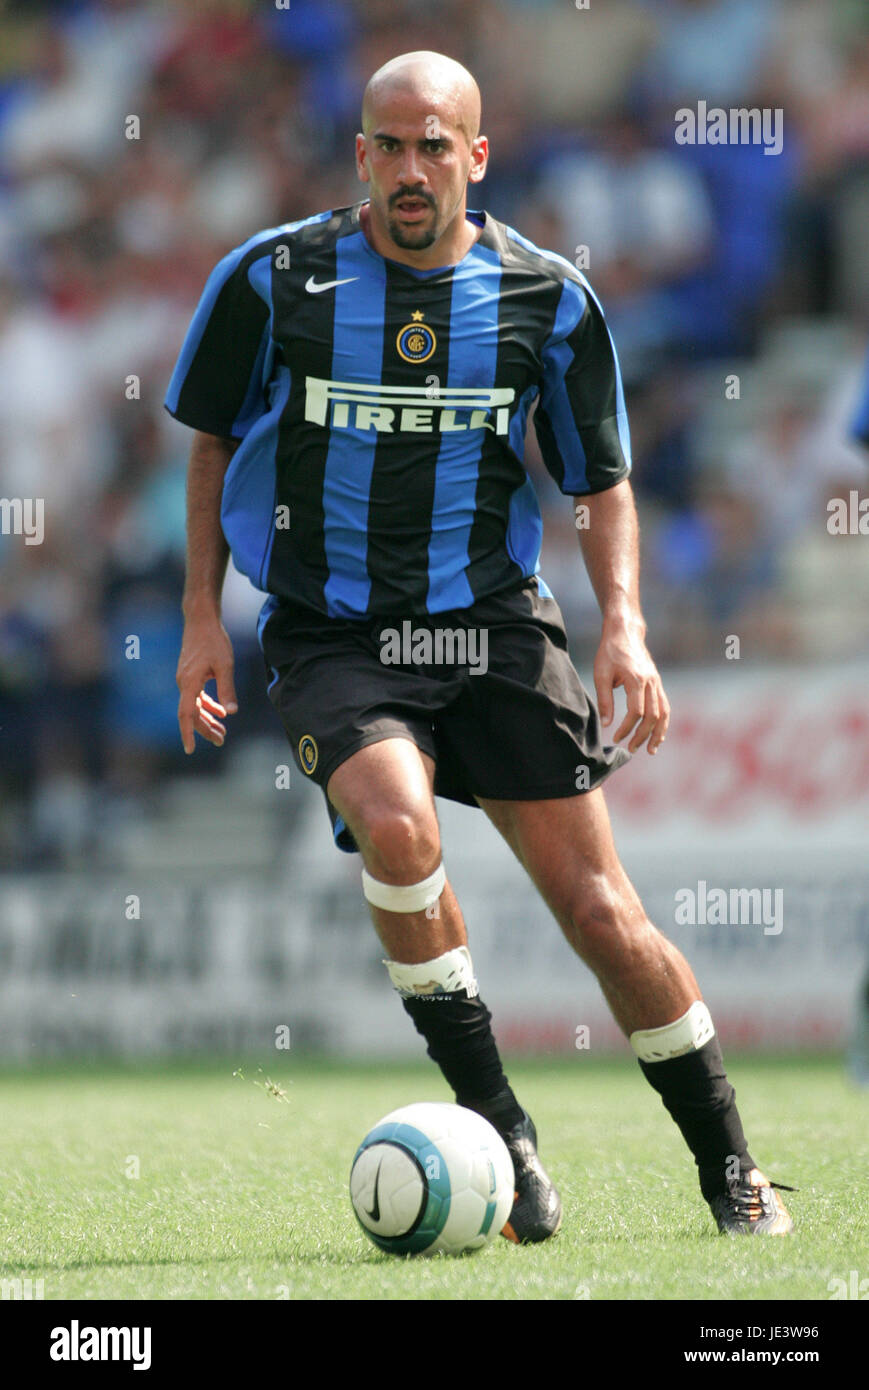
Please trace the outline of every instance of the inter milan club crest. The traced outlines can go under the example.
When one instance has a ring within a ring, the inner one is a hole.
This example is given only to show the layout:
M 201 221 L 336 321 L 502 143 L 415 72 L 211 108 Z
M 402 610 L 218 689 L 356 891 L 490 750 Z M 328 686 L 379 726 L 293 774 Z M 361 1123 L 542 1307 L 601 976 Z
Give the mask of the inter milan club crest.
M 304 735 L 299 742 L 299 755 L 303 770 L 308 776 L 315 772 L 318 760 L 318 748 L 314 739 L 309 735 Z
M 396 342 L 397 349 L 401 357 L 408 362 L 419 363 L 427 361 L 436 350 L 437 342 L 434 331 L 422 322 L 423 316 L 422 311 L 415 311 L 412 316 L 413 322 L 404 326 L 399 332 Z

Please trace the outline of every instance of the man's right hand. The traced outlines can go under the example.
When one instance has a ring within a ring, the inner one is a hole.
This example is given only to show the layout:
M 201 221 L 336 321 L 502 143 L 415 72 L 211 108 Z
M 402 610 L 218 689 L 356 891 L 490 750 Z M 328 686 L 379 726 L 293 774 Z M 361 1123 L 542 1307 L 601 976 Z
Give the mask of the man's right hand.
M 176 678 L 180 693 L 178 712 L 178 721 L 185 753 L 192 754 L 195 747 L 195 731 L 219 748 L 227 735 L 223 721 L 227 715 L 235 713 L 238 707 L 233 678 L 234 659 L 230 639 L 218 616 L 186 619 Z M 207 694 L 204 687 L 211 678 L 217 683 L 217 701 Z

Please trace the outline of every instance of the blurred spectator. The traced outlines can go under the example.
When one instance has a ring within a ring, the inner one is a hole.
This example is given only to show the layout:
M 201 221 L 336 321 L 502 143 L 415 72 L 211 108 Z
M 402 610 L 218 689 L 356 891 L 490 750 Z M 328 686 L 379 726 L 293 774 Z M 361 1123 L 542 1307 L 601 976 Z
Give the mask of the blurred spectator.
M 772 54 L 780 7 L 778 0 L 659 0 L 651 6 L 657 18 L 657 35 L 644 76 L 658 103 L 672 103 L 674 107 L 705 99 L 709 106 L 740 106 L 746 93 L 757 92 Z
M 627 383 L 641 382 L 667 349 L 679 353 L 686 337 L 676 287 L 708 258 L 714 230 L 709 200 L 701 177 L 674 150 L 651 148 L 639 117 L 624 112 L 606 122 L 588 151 L 560 154 L 545 165 L 533 197 L 540 215 L 551 218 L 558 249 L 587 268 L 595 288 L 605 303 Z

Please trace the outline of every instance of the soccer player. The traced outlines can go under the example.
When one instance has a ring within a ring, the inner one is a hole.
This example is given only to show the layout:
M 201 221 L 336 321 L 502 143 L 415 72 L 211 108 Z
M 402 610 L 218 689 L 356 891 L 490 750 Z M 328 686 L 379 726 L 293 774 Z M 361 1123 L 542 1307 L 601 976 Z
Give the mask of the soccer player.
M 719 1228 L 730 1233 L 786 1233 L 793 1225 L 778 1196 L 750 1156 L 709 1013 L 687 961 L 648 920 L 614 849 L 601 782 L 643 744 L 654 755 L 665 738 L 670 707 L 647 647 L 639 597 L 637 521 L 629 480 L 629 433 L 617 358 L 599 303 L 581 273 L 485 213 L 467 210 L 467 186 L 483 179 L 488 157 L 476 82 L 461 65 L 435 52 L 395 57 L 373 75 L 365 90 L 355 163 L 368 200 L 259 233 L 222 260 L 207 283 L 172 377 L 166 408 L 195 430 L 188 481 L 188 557 L 178 718 L 185 750 L 193 752 L 195 732 L 220 747 L 237 701 L 219 603 L 229 547 L 237 568 L 268 594 L 258 625 L 270 692 L 303 774 L 322 787 L 338 847 L 361 853 L 363 892 L 385 951 L 388 975 L 459 1103 L 485 1115 L 503 1136 L 514 1161 L 517 1196 L 504 1234 L 517 1242 L 542 1241 L 560 1228 L 561 1201 L 537 1154 L 535 1126 L 507 1083 L 474 972 L 463 916 L 444 870 L 433 792 L 482 807 L 525 867 L 577 953 L 593 971 L 644 1072 L 685 1137 Z M 538 570 L 542 518 L 522 457 L 527 415 L 536 399 L 535 427 L 544 461 L 562 490 L 589 510 L 580 541 L 604 621 L 594 669 L 597 707 L 570 663 L 561 613 Z M 618 685 L 625 689 L 628 710 L 610 745 L 602 741 Z

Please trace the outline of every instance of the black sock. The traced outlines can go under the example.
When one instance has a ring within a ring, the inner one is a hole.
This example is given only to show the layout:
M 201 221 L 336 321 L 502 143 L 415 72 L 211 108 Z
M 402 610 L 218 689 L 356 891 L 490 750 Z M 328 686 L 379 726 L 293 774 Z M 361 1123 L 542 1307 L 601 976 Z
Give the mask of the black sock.
M 479 996 L 469 998 L 465 990 L 453 993 L 406 998 L 402 1001 L 417 1030 L 426 1040 L 428 1054 L 438 1065 L 455 1094 L 457 1103 L 483 1115 L 501 1134 L 505 1133 L 524 1118 L 524 1114 L 507 1082 L 491 1028 L 491 1014 Z
M 735 1092 L 727 1080 L 718 1039 L 714 1036 L 700 1048 L 672 1059 L 650 1063 L 641 1060 L 639 1064 L 648 1081 L 661 1096 L 665 1107 L 674 1119 L 693 1154 L 698 1167 L 701 1189 L 707 1200 L 725 1189 L 728 1177 L 735 1176 L 736 1158 L 741 1172 L 756 1166 L 749 1153 L 735 1100 Z

